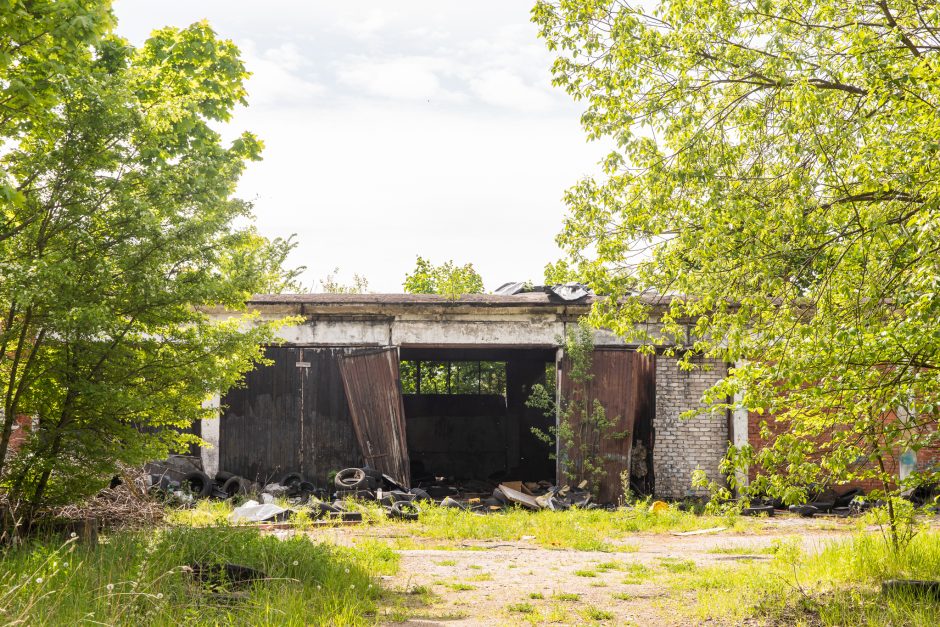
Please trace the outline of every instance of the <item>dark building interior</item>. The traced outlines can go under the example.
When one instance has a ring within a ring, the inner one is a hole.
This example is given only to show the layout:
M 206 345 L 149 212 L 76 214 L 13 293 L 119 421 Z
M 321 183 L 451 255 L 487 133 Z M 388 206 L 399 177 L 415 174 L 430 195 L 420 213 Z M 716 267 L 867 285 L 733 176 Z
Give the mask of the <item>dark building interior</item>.
M 400 351 L 403 396 L 412 479 L 415 483 L 441 477 L 463 482 L 475 480 L 496 481 L 504 479 L 534 481 L 544 479 L 554 482 L 555 466 L 550 445 L 533 433 L 533 427 L 546 434 L 556 421 L 541 409 L 526 406 L 526 402 L 536 384 L 548 385 L 549 389 L 554 390 L 555 349 L 402 347 Z

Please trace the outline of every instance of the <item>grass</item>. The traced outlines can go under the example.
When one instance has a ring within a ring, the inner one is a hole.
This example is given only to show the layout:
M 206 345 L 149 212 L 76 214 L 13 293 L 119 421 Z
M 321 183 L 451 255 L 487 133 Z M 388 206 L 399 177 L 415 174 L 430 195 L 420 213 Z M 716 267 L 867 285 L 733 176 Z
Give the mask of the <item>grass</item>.
M 608 561 L 597 564 L 596 569 L 603 572 L 607 572 L 611 570 L 618 570 L 622 569 L 625 565 L 621 562 L 615 561 Z
M 533 605 L 529 603 L 525 602 L 520 602 L 507 605 L 506 610 L 512 613 L 531 614 L 536 612 L 537 608 Z
M 700 621 L 715 619 L 736 622 L 754 618 L 774 623 L 840 625 L 940 625 L 940 602 L 925 597 L 887 596 L 880 592 L 880 582 L 889 579 L 936 579 L 940 569 L 940 532 L 925 532 L 915 538 L 905 550 L 895 555 L 878 535 L 860 534 L 850 540 L 830 544 L 817 554 L 807 554 L 796 541 L 776 545 L 773 559 L 735 567 L 719 566 L 672 573 L 670 584 L 673 590 L 696 593 L 698 598 L 694 619 Z
M 665 557 L 667 558 L 659 558 L 660 564 L 662 568 L 671 573 L 680 573 L 693 571 L 697 568 L 696 563 L 692 560 L 684 560 L 677 558 Z
M 707 553 L 712 554 L 747 555 L 773 555 L 781 548 L 782 544 L 780 540 L 775 540 L 768 546 L 723 546 L 715 547 L 706 551 Z
M 628 575 L 621 581 L 625 584 L 632 585 L 640 584 L 649 579 L 653 574 L 653 570 L 643 564 L 637 563 L 632 563 L 623 565 L 623 569 Z
M 557 593 L 552 597 L 556 600 L 561 601 L 565 601 L 574 602 L 580 600 L 580 594 L 574 593 Z
M 614 614 L 611 612 L 592 607 L 584 609 L 580 611 L 581 616 L 588 620 L 597 621 L 606 621 L 614 619 Z
M 452 566 L 456 566 L 457 563 L 456 560 L 444 560 L 436 562 L 437 565 L 442 566 L 446 566 L 450 567 Z
M 720 526 L 739 531 L 759 527 L 753 519 L 732 515 L 722 517 L 697 514 L 670 506 L 662 512 L 650 512 L 648 507 L 623 508 L 615 511 L 573 509 L 566 511 L 531 511 L 515 508 L 483 515 L 455 508 L 444 508 L 430 502 L 421 503 L 422 512 L 418 521 L 405 521 L 388 519 L 379 503 L 346 500 L 347 508 L 361 512 L 366 523 L 393 525 L 407 532 L 409 537 L 397 538 L 394 543 L 396 549 L 453 549 L 457 541 L 518 541 L 524 536 L 534 536 L 533 542 L 545 548 L 616 553 L 636 552 L 637 546 L 622 542 L 631 535 L 640 532 L 688 531 Z M 185 526 L 211 526 L 225 524 L 232 508 L 228 502 L 200 501 L 195 507 L 183 510 L 168 510 L 167 519 L 170 524 Z M 300 514 L 291 519 L 300 529 L 310 525 L 309 517 Z M 462 551 L 473 547 L 461 546 Z
M 545 599 L 544 594 L 543 594 L 539 592 L 533 592 L 535 593 L 530 593 L 529 598 L 532 599 Z
M 574 575 L 576 576 L 590 578 L 597 577 L 597 572 L 593 570 L 582 569 L 574 571 Z
M 231 624 L 275 624 L 296 625 L 369 624 L 376 612 L 382 593 L 371 576 L 396 572 L 399 556 L 380 543 L 350 549 L 316 544 L 302 536 L 280 540 L 245 528 L 178 528 L 159 531 L 114 533 L 95 544 L 36 542 L 9 549 L 3 555 L 0 576 L 0 606 L 4 623 L 29 622 L 41 615 L 43 624 L 76 624 L 83 623 L 153 625 L 188 623 L 198 625 Z M 189 567 L 194 564 L 222 565 L 230 562 L 262 570 L 267 578 L 240 587 L 221 579 L 210 584 L 196 580 Z
M 559 512 L 546 510 L 535 512 L 515 508 L 490 514 L 482 515 L 454 508 L 444 508 L 426 502 L 422 507 L 422 515 L 417 522 L 394 522 L 406 526 L 411 534 L 431 539 L 455 541 L 466 540 L 488 540 L 517 541 L 524 536 L 534 536 L 533 542 L 545 548 L 611 552 L 632 552 L 637 550 L 634 545 L 613 543 L 637 532 L 687 531 L 719 526 L 742 530 L 752 527 L 756 524 L 753 520 L 737 516 L 721 517 L 698 515 L 671 506 L 665 511 L 654 513 L 643 507 L 612 511 L 575 509 Z
M 475 590 L 476 586 L 470 584 L 459 582 L 448 584 L 448 586 L 451 590 L 458 591 L 468 591 Z

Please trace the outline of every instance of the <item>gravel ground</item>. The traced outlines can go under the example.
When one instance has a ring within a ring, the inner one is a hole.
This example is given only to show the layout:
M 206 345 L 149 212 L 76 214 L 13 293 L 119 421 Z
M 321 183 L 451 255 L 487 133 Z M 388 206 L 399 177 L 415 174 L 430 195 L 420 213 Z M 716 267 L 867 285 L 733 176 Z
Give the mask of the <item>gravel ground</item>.
M 768 520 L 758 532 L 740 533 L 720 531 L 698 535 L 638 534 L 623 540 L 634 551 L 613 553 L 544 549 L 527 537 L 513 542 L 460 541 L 447 549 L 401 550 L 400 573 L 383 581 L 384 588 L 398 592 L 398 599 L 422 598 L 407 609 L 387 610 L 383 617 L 384 624 L 433 625 L 495 625 L 534 624 L 685 625 L 691 622 L 676 606 L 694 602 L 694 595 L 687 598 L 631 571 L 641 565 L 656 567 L 665 562 L 691 560 L 698 566 L 722 564 L 735 568 L 744 559 L 763 560 L 771 557 L 759 551 L 778 539 L 799 537 L 807 550 L 817 550 L 828 541 L 846 537 L 853 528 L 839 520 L 825 523 L 790 517 Z M 322 541 L 349 545 L 366 538 L 391 541 L 407 537 L 402 528 L 359 527 L 318 530 L 312 533 Z M 736 549 L 732 554 L 713 551 L 732 547 Z M 754 549 L 754 554 L 742 554 L 737 551 Z M 602 567 L 615 561 L 615 567 Z

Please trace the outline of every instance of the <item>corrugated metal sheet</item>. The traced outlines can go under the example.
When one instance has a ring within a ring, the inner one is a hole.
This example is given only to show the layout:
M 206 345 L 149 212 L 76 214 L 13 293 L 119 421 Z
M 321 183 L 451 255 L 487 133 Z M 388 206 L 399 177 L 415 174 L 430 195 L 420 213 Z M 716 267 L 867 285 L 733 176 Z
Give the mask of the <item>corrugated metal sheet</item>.
M 219 458 L 219 469 L 237 474 L 262 483 L 275 480 L 283 473 L 298 470 L 300 463 L 301 413 L 300 374 L 296 365 L 301 349 L 281 347 L 268 347 L 265 356 L 274 363 L 256 368 L 246 376 L 245 385 L 231 390 L 222 399 L 223 412 L 220 425 Z
M 609 428 L 608 433 L 628 433 L 627 438 L 602 437 L 598 448 L 605 462 L 604 466 L 606 473 L 599 487 L 598 499 L 602 502 L 616 502 L 622 494 L 620 472 L 629 469 L 634 427 L 643 420 L 652 425 L 654 408 L 655 382 L 655 357 L 642 354 L 632 350 L 596 349 L 593 356 L 592 369 L 593 378 L 587 386 L 589 404 L 598 399 L 605 409 L 607 419 L 615 423 Z M 567 359 L 563 359 L 560 374 L 560 383 L 563 394 L 571 394 L 572 384 L 568 376 L 569 364 Z M 579 424 L 573 425 L 577 434 Z
M 354 426 L 363 455 L 369 465 L 391 476 L 406 486 L 410 485 L 410 473 L 403 403 L 399 378 L 399 364 L 397 348 L 390 348 L 362 354 L 344 356 L 338 361 Z
M 220 426 L 219 469 L 262 482 L 274 480 L 286 472 L 300 471 L 311 481 L 320 486 L 327 486 L 329 472 L 362 464 L 362 459 L 353 428 L 338 366 L 338 359 L 357 350 L 340 348 L 302 348 L 277 346 L 267 348 L 266 356 L 273 364 L 259 367 L 247 375 L 244 386 L 230 391 L 222 400 L 223 415 Z
M 329 473 L 344 468 L 361 466 L 363 462 L 353 426 L 339 368 L 339 361 L 343 356 L 359 352 L 365 349 L 337 348 L 303 348 L 301 352 L 301 361 L 310 364 L 310 368 L 303 368 L 303 409 L 304 421 L 303 474 L 318 485 L 327 485 Z

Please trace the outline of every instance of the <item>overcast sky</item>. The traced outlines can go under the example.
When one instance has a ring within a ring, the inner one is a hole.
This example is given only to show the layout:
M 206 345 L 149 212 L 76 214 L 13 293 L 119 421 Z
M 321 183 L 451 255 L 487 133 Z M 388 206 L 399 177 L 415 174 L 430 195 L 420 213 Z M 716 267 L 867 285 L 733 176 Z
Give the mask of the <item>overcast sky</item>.
M 529 20 L 530 0 L 425 1 L 177 0 L 117 0 L 118 31 L 139 45 L 152 29 L 167 25 L 184 26 L 205 17 L 220 36 L 235 40 L 251 73 L 249 107 L 239 110 L 229 132 L 253 131 L 265 142 L 264 161 L 250 165 L 239 187 L 239 196 L 254 201 L 258 227 L 264 235 L 284 237 L 296 232 L 299 245 L 290 263 L 307 266 L 304 282 L 315 287 L 335 266 L 340 268 L 339 280 L 348 282 L 354 272 L 366 276 L 371 291 L 396 292 L 419 254 L 438 262 L 474 263 L 490 290 L 511 279 L 541 281 L 543 265 L 561 256 L 553 241 L 564 215 L 563 191 L 581 177 L 595 172 L 603 151 L 599 144 L 586 142 L 578 121 L 581 108 L 550 82 L 551 57 Z

